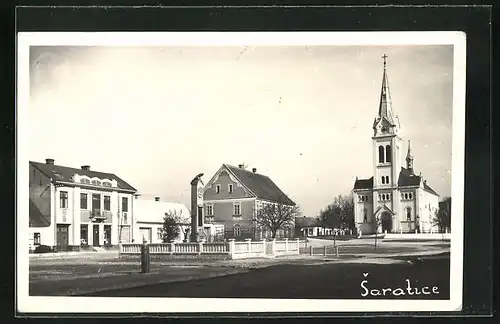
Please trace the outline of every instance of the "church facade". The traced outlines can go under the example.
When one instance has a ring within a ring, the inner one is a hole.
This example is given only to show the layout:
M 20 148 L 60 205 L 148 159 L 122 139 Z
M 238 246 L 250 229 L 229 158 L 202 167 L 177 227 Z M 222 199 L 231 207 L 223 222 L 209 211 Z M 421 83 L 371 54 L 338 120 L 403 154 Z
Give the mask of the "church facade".
M 363 234 L 384 233 L 401 233 L 430 232 L 433 227 L 433 218 L 439 207 L 439 196 L 430 186 L 421 174 L 416 174 L 414 167 L 414 158 L 411 152 L 410 140 L 408 143 L 404 166 L 402 162 L 403 141 L 399 134 L 400 127 L 398 117 L 393 114 L 386 66 L 385 55 L 381 92 L 378 113 L 373 124 L 373 134 L 372 139 L 373 177 L 366 179 L 356 179 L 353 190 L 355 221 L 358 232 Z

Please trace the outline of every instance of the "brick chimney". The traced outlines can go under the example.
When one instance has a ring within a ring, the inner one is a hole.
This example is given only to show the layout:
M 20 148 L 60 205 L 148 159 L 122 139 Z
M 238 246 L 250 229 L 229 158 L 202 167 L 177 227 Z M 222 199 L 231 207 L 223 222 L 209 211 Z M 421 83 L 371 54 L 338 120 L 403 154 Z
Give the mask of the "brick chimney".
M 257 172 L 257 169 L 256 168 L 252 168 L 252 172 L 255 173 Z
M 48 159 L 45 159 L 46 163 L 47 164 L 54 165 L 54 159 L 50 158 L 46 158 Z
M 89 171 L 90 170 L 90 166 L 88 165 L 82 165 L 81 168 L 83 170 Z
M 158 201 L 156 202 L 160 201 L 160 197 L 156 196 L 155 199 L 155 201 Z

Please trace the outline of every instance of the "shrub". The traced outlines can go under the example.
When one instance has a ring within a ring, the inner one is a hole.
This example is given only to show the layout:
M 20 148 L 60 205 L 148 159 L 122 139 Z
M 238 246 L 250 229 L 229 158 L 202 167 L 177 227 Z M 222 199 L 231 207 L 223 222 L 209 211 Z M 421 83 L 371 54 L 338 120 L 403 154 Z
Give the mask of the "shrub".
M 44 245 L 40 245 L 35 248 L 34 253 L 48 253 L 52 252 L 52 248 L 49 246 Z

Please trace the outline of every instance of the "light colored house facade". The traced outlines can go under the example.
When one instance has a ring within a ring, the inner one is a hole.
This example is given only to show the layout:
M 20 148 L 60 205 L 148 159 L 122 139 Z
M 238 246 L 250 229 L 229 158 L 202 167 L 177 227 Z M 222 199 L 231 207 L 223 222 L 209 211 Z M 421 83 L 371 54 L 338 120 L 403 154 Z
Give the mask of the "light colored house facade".
M 414 168 L 414 159 L 411 152 L 410 142 L 408 141 L 407 153 L 404 167 L 402 163 L 403 142 L 399 134 L 399 119 L 393 113 L 386 68 L 385 57 L 379 109 L 373 124 L 373 134 L 372 138 L 373 148 L 372 154 L 373 164 L 373 177 L 366 179 L 356 179 L 354 186 L 353 193 L 355 208 L 355 220 L 357 229 L 363 234 L 369 234 L 377 232 L 430 232 L 434 215 L 438 208 L 439 195 L 431 188 L 421 174 L 416 174 Z
M 296 217 L 295 222 L 296 236 L 303 237 L 328 236 L 333 235 L 334 229 L 321 226 L 318 218 L 307 217 Z
M 31 249 L 38 245 L 44 245 L 56 247 L 57 251 L 77 250 L 91 246 L 115 246 L 120 242 L 131 242 L 134 235 L 133 230 L 134 217 L 133 212 L 133 197 L 136 192 L 135 188 L 112 173 L 94 171 L 87 165 L 77 168 L 55 165 L 53 159 L 46 159 L 45 163 L 29 161 L 29 217 L 30 221 L 29 230 Z
M 280 203 L 284 205 L 295 206 L 295 203 L 280 190 L 278 186 L 268 177 L 258 173 L 255 168 L 251 171 L 247 170 L 242 164 L 237 167 L 223 163 L 221 167 L 207 183 L 203 189 L 204 215 L 205 224 L 218 223 L 224 225 L 224 237 L 240 240 L 247 238 L 260 239 L 271 236 L 270 232 L 256 227 L 254 220 L 257 210 L 266 204 L 272 203 L 273 204 Z M 292 237 L 294 230 L 293 226 L 278 232 L 278 237 Z
M 162 243 L 163 239 L 163 225 L 166 214 L 176 215 L 179 220 L 179 236 L 173 241 L 178 242 L 182 242 L 186 237 L 186 232 L 190 227 L 190 212 L 184 204 L 163 201 L 158 197 L 149 198 L 137 195 L 134 202 L 134 213 L 135 217 L 134 232 L 134 242 L 139 243 L 145 241 L 148 243 Z

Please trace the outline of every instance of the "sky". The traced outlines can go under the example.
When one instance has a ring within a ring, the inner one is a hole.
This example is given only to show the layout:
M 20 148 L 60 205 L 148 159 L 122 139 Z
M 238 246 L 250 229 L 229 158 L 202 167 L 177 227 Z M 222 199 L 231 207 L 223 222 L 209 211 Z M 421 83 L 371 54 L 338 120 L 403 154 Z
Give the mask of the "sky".
M 415 172 L 420 172 L 429 185 L 443 197 L 451 195 L 451 158 L 453 82 L 453 46 L 228 46 L 206 47 L 186 46 L 144 47 L 37 46 L 30 49 L 29 160 L 42 162 L 47 158 L 55 158 L 55 164 L 73 167 L 89 164 L 93 170 L 114 173 L 135 187 L 140 193 L 190 205 L 190 180 L 200 172 L 204 173 L 203 181 L 207 182 L 223 163 L 235 165 L 244 164 L 268 176 L 298 205 L 305 216 L 315 216 L 337 196 L 350 194 L 356 177 L 367 178 L 372 176 L 372 125 L 377 113 L 383 72 L 382 55 L 387 54 L 387 70 L 394 114 L 399 117 L 403 142 L 403 160 L 407 149 L 407 141 L 411 140 Z

